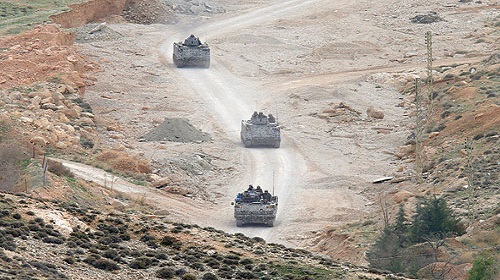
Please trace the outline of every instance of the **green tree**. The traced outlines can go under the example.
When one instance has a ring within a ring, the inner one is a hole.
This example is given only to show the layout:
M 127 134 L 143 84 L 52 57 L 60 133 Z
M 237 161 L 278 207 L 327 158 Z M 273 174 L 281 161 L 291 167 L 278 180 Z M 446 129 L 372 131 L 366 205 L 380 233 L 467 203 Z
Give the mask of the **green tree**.
M 471 280 L 490 280 L 497 279 L 499 270 L 498 268 L 500 264 L 498 262 L 494 257 L 486 253 L 482 253 L 473 261 L 473 266 L 469 272 L 468 279 Z
M 410 229 L 408 221 L 406 218 L 406 213 L 405 215 L 403 204 L 400 204 L 399 210 L 394 224 L 392 227 L 395 235 L 396 235 L 399 246 L 404 248 L 408 246 L 409 244 L 409 229 Z
M 443 239 L 450 236 L 455 236 L 463 234 L 465 232 L 462 225 L 460 223 L 460 219 L 455 217 L 443 198 L 438 198 L 434 196 L 433 198 L 425 199 L 421 204 L 417 204 L 416 213 L 413 219 L 410 237 L 412 243 L 419 243 L 438 238 Z
M 400 272 L 404 271 L 404 267 L 401 260 L 401 253 L 404 249 L 397 240 L 398 238 L 393 225 L 390 225 L 385 228 L 375 243 L 366 254 L 366 255 L 371 267 L 380 269 L 389 270 L 395 272 Z

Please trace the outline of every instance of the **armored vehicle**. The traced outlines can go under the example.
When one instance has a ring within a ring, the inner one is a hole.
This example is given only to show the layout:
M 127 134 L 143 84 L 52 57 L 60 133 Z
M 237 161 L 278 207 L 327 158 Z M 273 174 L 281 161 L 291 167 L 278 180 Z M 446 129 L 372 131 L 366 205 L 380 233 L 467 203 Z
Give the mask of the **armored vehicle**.
M 241 133 L 240 131 L 241 140 L 245 147 L 266 146 L 270 147 L 279 148 L 281 139 L 280 134 L 280 127 L 277 122 L 275 118 L 272 114 L 266 115 L 261 112 L 254 112 L 250 120 L 242 120 L 241 125 Z
M 263 191 L 258 185 L 254 190 L 251 184 L 248 189 L 242 193 L 239 193 L 232 205 L 234 205 L 234 216 L 236 219 L 236 225 L 239 227 L 248 224 L 264 224 L 270 227 L 272 227 L 276 218 L 278 203 L 278 197 L 270 194 L 267 190 Z
M 184 42 L 174 42 L 173 47 L 173 60 L 175 64 L 178 68 L 185 67 L 196 67 L 209 68 L 210 62 L 210 49 L 206 43 L 201 43 L 200 39 L 191 34 L 189 37 L 184 40 Z

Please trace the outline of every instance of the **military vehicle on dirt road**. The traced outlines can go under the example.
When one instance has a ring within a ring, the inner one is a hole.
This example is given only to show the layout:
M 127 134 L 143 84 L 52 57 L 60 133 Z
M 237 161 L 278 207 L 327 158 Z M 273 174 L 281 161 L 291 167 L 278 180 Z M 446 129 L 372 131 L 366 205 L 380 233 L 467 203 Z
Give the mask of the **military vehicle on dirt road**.
M 240 131 L 241 140 L 245 147 L 267 146 L 270 147 L 279 148 L 281 139 L 280 134 L 280 127 L 277 122 L 275 118 L 272 114 L 266 115 L 261 112 L 254 112 L 250 120 L 242 120 L 241 125 L 241 133 Z
M 185 67 L 196 67 L 209 68 L 210 64 L 210 49 L 206 43 L 201 43 L 200 39 L 191 34 L 189 37 L 184 40 L 184 42 L 174 42 L 173 47 L 173 60 L 175 64 L 178 68 Z
M 234 216 L 236 219 L 236 225 L 239 227 L 248 224 L 263 224 L 272 227 L 274 224 L 276 217 L 278 205 L 278 197 L 271 194 L 267 190 L 263 191 L 258 185 L 255 190 L 251 184 L 246 191 L 238 194 L 234 202 L 230 203 L 234 206 Z

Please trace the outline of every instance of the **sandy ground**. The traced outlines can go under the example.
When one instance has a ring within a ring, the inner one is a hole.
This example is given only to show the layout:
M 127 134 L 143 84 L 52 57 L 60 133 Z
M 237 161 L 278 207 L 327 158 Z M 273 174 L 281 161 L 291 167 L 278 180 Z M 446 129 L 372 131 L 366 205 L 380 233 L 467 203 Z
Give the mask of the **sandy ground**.
M 425 77 L 426 51 L 424 33 L 429 30 L 433 32 L 433 52 L 436 64 L 479 60 L 480 56 L 495 51 L 495 39 L 490 38 L 485 24 L 500 14 L 494 1 L 460 3 L 456 1 L 334 1 L 319 0 L 263 1 L 235 1 L 215 0 L 208 4 L 226 9 L 224 13 L 204 13 L 200 15 L 179 14 L 173 24 L 138 25 L 126 23 L 106 24 L 121 35 L 107 40 L 83 41 L 78 44 L 81 52 L 101 64 L 103 71 L 95 74 L 96 82 L 85 92 L 85 101 L 92 105 L 103 143 L 141 155 L 159 165 L 178 156 L 189 154 L 203 154 L 213 156 L 212 164 L 220 171 L 207 174 L 202 178 L 211 199 L 177 196 L 155 190 L 146 196 L 159 208 L 169 210 L 173 216 L 188 222 L 264 238 L 268 241 L 299 247 L 304 235 L 329 225 L 339 226 L 365 219 L 375 210 L 378 195 L 388 191 L 387 186 L 371 184 L 379 177 L 411 174 L 411 163 L 399 162 L 393 154 L 406 140 L 411 131 L 410 97 L 399 92 L 396 87 L 420 75 Z M 254 226 L 236 228 L 230 201 L 249 184 L 260 185 L 275 192 L 280 200 L 278 219 L 273 228 Z M 282 126 L 282 144 L 279 149 L 257 148 L 244 148 L 239 139 L 240 121 L 249 118 L 254 110 L 275 114 Z M 140 142 L 139 138 L 168 118 L 185 117 L 196 127 L 211 134 L 213 141 L 204 143 Z M 172 62 L 172 43 L 185 38 L 193 33 L 212 48 L 210 69 L 176 69 Z M 417 24 L 410 21 L 413 16 L 435 12 L 444 20 L 430 24 Z M 384 119 L 370 119 L 365 112 L 371 106 L 384 112 Z M 343 111 L 337 115 L 330 113 L 341 101 L 358 113 Z

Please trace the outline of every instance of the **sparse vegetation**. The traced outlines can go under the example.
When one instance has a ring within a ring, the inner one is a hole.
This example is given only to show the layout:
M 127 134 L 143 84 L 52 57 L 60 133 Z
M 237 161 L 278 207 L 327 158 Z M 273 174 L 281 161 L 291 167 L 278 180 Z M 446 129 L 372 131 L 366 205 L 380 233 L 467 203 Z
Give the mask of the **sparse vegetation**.
M 416 208 L 416 212 L 411 223 L 406 218 L 402 205 L 399 210 L 398 214 L 394 223 L 385 227 L 377 240 L 367 253 L 367 257 L 371 267 L 398 272 L 406 273 L 415 276 L 419 269 L 430 263 L 438 261 L 437 256 L 437 252 L 440 247 L 444 245 L 444 239 L 451 236 L 458 236 L 464 233 L 463 226 L 448 207 L 445 200 L 442 198 L 432 197 L 417 203 Z
M 490 280 L 497 279 L 500 265 L 499 260 L 489 253 L 485 252 L 477 256 L 474 261 L 472 269 L 469 272 L 469 280 Z

